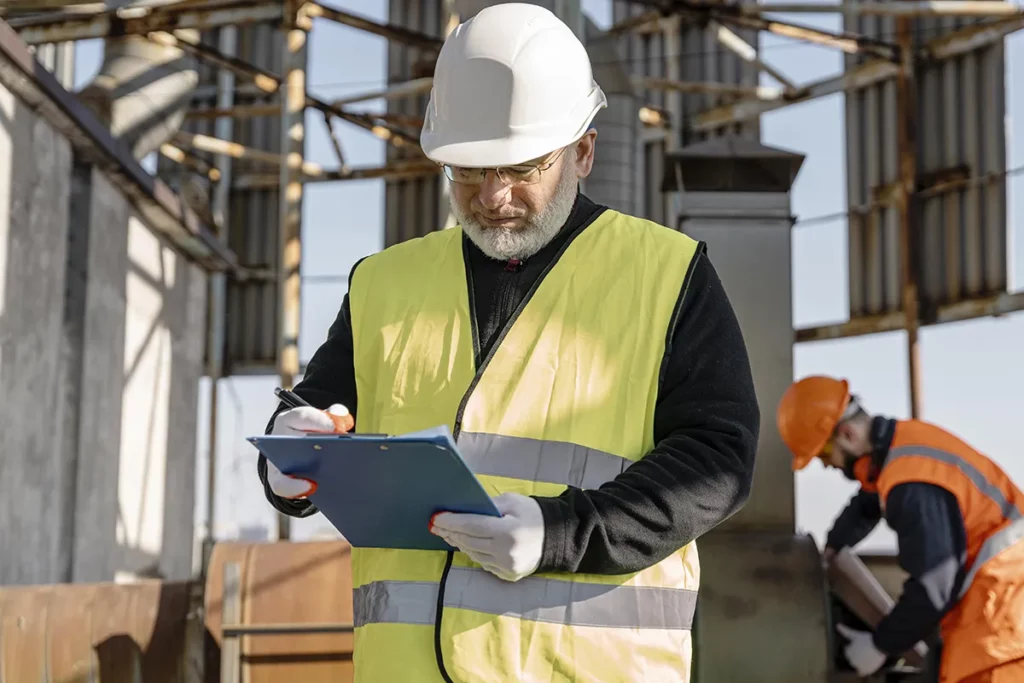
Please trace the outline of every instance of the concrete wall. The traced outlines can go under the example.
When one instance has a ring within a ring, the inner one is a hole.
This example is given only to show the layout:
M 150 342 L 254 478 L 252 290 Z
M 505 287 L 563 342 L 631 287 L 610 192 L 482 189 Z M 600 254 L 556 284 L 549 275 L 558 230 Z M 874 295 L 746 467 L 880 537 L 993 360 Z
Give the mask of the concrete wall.
M 0 584 L 111 580 L 136 573 L 186 579 L 191 572 L 198 379 L 202 372 L 206 279 L 204 273 L 161 242 L 140 219 L 113 180 L 73 156 L 69 143 L 4 89 L 0 88 L 0 392 Z

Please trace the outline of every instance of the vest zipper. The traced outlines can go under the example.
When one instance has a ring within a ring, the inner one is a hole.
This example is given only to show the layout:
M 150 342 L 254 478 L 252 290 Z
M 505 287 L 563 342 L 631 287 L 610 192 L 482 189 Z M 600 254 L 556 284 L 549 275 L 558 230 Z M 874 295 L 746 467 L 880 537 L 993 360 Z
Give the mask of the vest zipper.
M 590 217 L 581 223 L 564 243 L 539 275 L 501 330 L 484 358 L 480 360 L 480 343 L 473 291 L 472 276 L 469 265 L 467 238 L 463 237 L 463 259 L 466 272 L 469 313 L 473 340 L 473 356 L 477 369 L 471 382 L 459 405 L 453 425 L 453 437 L 457 444 L 462 427 L 462 419 L 470 398 L 491 360 L 516 321 L 548 274 L 558 262 L 571 244 L 604 211 L 595 211 Z M 448 673 L 444 663 L 441 645 L 441 633 L 444 598 L 447 578 L 453 563 L 454 551 L 447 551 L 446 562 L 439 583 L 434 629 L 435 654 L 439 672 L 446 683 L 455 683 Z

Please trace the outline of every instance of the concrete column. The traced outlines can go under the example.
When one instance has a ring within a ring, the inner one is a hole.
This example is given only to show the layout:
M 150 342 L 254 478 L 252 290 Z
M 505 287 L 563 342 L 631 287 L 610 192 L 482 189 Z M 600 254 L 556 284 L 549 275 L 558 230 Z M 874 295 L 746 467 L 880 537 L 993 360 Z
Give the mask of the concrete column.
M 792 225 L 789 191 L 804 157 L 764 146 L 755 141 L 719 137 L 666 156 L 664 190 L 680 192 L 679 230 L 707 244 L 709 256 L 721 278 L 741 326 L 748 349 L 761 415 L 761 423 L 753 488 L 749 501 L 743 509 L 697 541 L 702 566 L 699 610 L 695 632 L 696 668 L 695 683 L 736 681 L 825 683 L 829 674 L 825 582 L 817 548 L 810 536 L 795 536 L 794 481 L 789 455 L 775 428 L 775 407 L 792 378 L 792 343 L 790 233 Z

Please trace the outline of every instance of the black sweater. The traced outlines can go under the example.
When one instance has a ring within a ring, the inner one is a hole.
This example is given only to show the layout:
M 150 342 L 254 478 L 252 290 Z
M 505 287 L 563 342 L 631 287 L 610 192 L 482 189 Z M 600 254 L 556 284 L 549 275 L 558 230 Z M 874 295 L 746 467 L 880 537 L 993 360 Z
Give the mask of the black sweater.
M 637 571 L 658 562 L 707 531 L 738 510 L 749 496 L 759 429 L 759 414 L 747 353 L 738 323 L 721 283 L 704 250 L 700 248 L 680 293 L 682 300 L 677 326 L 666 351 L 666 362 L 654 415 L 655 449 L 611 481 L 592 491 L 570 488 L 557 497 L 536 497 L 545 518 L 544 550 L 539 570 L 615 574 Z M 471 276 L 482 358 L 533 283 L 577 228 L 604 210 L 581 194 L 566 225 L 551 243 L 524 263 L 493 261 L 467 240 L 467 267 Z M 317 408 L 344 403 L 359 422 L 348 295 L 324 343 L 316 352 L 295 392 Z M 302 518 L 317 512 L 309 501 L 280 499 L 267 486 L 265 459 L 260 456 L 259 471 L 269 502 L 283 513 Z

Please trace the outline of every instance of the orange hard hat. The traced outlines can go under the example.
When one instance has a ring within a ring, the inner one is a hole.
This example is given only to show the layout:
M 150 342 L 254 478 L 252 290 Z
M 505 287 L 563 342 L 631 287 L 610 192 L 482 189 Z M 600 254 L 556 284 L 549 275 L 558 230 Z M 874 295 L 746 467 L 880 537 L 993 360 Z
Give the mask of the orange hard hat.
M 793 454 L 792 468 L 797 471 L 807 466 L 812 460 L 820 455 L 831 437 L 850 400 L 848 381 L 825 376 L 808 376 L 792 384 L 783 395 L 777 410 L 777 427 L 782 438 Z

